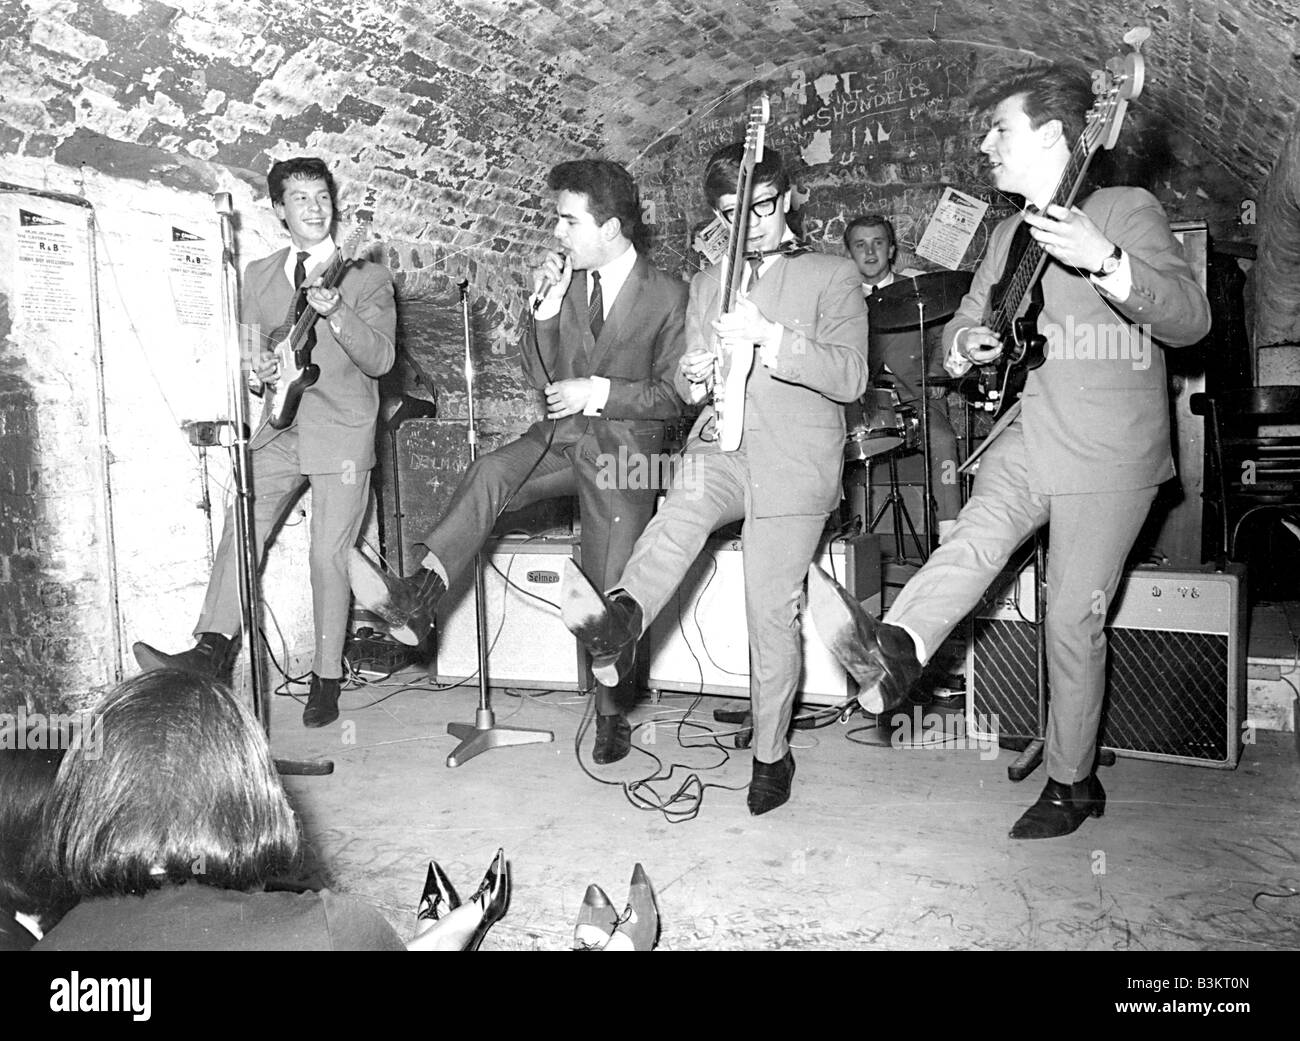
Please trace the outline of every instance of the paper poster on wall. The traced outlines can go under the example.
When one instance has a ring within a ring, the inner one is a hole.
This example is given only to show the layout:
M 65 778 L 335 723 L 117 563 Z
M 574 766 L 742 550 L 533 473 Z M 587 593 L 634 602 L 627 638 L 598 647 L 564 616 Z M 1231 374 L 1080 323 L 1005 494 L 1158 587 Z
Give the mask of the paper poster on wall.
M 18 322 L 42 326 L 52 329 L 66 328 L 81 329 L 86 321 L 88 294 L 88 275 L 86 249 L 81 229 L 74 229 L 61 220 L 30 210 L 19 208 L 15 230 L 16 306 Z
M 948 186 L 941 196 L 931 219 L 916 250 L 916 254 L 951 270 L 958 269 L 966 252 L 979 227 L 989 204 Z
M 183 326 L 207 329 L 214 323 L 217 265 L 209 243 L 202 236 L 172 225 L 169 258 L 169 276 L 177 320 Z

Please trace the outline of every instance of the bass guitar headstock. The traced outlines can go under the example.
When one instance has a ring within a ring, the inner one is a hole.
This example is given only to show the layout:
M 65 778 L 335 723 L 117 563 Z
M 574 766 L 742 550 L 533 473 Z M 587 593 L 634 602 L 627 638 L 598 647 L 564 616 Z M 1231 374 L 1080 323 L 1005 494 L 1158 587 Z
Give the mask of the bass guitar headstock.
M 1125 34 L 1124 41 L 1132 49 L 1112 58 L 1103 69 L 1093 70 L 1093 90 L 1097 100 L 1087 114 L 1082 137 L 1090 149 L 1103 148 L 1109 150 L 1115 145 L 1124 121 L 1128 104 L 1142 93 L 1145 80 L 1145 61 L 1140 49 L 1152 32 L 1147 26 L 1138 26 Z

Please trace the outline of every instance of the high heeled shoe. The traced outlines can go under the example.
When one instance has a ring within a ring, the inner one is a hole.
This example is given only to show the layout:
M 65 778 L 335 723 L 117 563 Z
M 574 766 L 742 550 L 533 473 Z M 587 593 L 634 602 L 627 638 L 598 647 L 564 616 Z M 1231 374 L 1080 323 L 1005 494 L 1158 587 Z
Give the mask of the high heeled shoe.
M 424 887 L 417 910 L 417 920 L 439 921 L 451 911 L 460 906 L 461 902 L 452 883 L 438 864 L 430 860 Z
M 481 909 L 482 917 L 464 950 L 476 951 L 492 926 L 503 917 L 508 907 L 511 890 L 509 867 L 503 849 L 499 849 L 478 889 L 469 901 Z
M 618 922 L 616 930 L 604 950 L 624 950 L 647 951 L 653 950 L 658 940 L 660 928 L 659 913 L 650 881 L 641 864 L 637 862 L 632 873 L 627 908 Z
M 605 892 L 598 885 L 590 884 L 587 890 L 574 929 L 573 950 L 601 950 L 610 939 L 618 923 L 618 914 Z

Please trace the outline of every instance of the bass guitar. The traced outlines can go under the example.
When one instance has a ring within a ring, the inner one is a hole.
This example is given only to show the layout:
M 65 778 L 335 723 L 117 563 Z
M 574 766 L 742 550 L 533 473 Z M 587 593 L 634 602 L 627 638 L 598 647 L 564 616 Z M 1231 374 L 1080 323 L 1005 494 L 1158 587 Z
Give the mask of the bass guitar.
M 293 423 L 304 393 L 319 380 L 320 369 L 310 358 L 316 342 L 315 324 L 320 315 L 306 301 L 306 293 L 311 283 L 327 290 L 336 288 L 349 267 L 364 255 L 357 252 L 363 240 L 365 227 L 356 227 L 343 245 L 336 250 L 317 280 L 302 285 L 295 293 L 287 322 L 271 333 L 268 339 L 278 364 L 275 381 L 262 385 L 270 394 L 264 406 L 264 415 L 270 426 L 276 429 L 285 429 Z
M 999 420 L 1018 402 L 1030 371 L 1044 364 L 1046 342 L 1036 326 L 1043 306 L 1041 279 L 1049 257 L 1030 235 L 1029 224 L 1021 222 L 1013 237 L 1001 279 L 990 291 L 990 307 L 984 324 L 1001 337 L 1005 350 L 995 361 L 980 367 L 978 385 L 967 393 L 972 405 L 992 412 Z M 1091 160 L 1100 148 L 1114 148 L 1130 101 L 1140 94 L 1144 84 L 1144 60 L 1139 49 L 1151 33 L 1147 27 L 1137 27 L 1124 36 L 1132 51 L 1112 59 L 1104 70 L 1094 70 L 1094 92 L 1098 98 L 1086 115 L 1084 127 L 1050 202 L 1066 208 L 1072 206 L 1084 182 Z
M 766 128 L 769 118 L 769 98 L 763 93 L 751 107 L 746 130 L 745 145 L 735 191 L 736 200 L 726 252 L 720 270 L 721 292 L 718 316 L 729 314 L 736 305 L 743 276 L 751 205 L 754 191 L 753 170 L 763 157 Z M 746 382 L 754 359 L 754 344 L 725 345 L 715 336 L 714 343 L 713 402 L 719 448 L 723 451 L 735 451 L 739 446 L 743 432 Z

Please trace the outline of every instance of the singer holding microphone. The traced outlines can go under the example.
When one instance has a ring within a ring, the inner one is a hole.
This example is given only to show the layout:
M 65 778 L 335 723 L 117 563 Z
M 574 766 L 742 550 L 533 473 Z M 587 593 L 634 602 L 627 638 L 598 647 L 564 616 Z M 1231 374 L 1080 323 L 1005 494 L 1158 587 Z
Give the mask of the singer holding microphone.
M 545 396 L 547 415 L 513 442 L 477 458 L 458 487 L 439 522 L 422 541 L 429 551 L 416 572 L 402 580 L 382 574 L 359 552 L 352 557 L 352 587 L 358 601 L 400 629 L 394 635 L 417 644 L 428 634 L 439 597 L 471 564 L 505 507 L 516 509 L 547 498 L 576 495 L 580 503 L 582 567 L 594 578 L 613 584 L 653 512 L 657 491 L 644 476 L 664 471 L 653 457 L 662 451 L 666 421 L 679 415 L 680 401 L 672 381 L 683 352 L 687 286 L 650 264 L 638 189 L 628 172 L 616 162 L 588 159 L 560 163 L 548 173 L 548 188 L 555 193 L 555 250 L 532 272 L 533 290 L 520 353 L 524 377 Z M 625 717 L 635 695 L 634 680 L 627 677 L 615 687 L 597 686 L 597 735 L 593 757 L 598 764 L 623 759 L 630 747 L 630 727 Z

